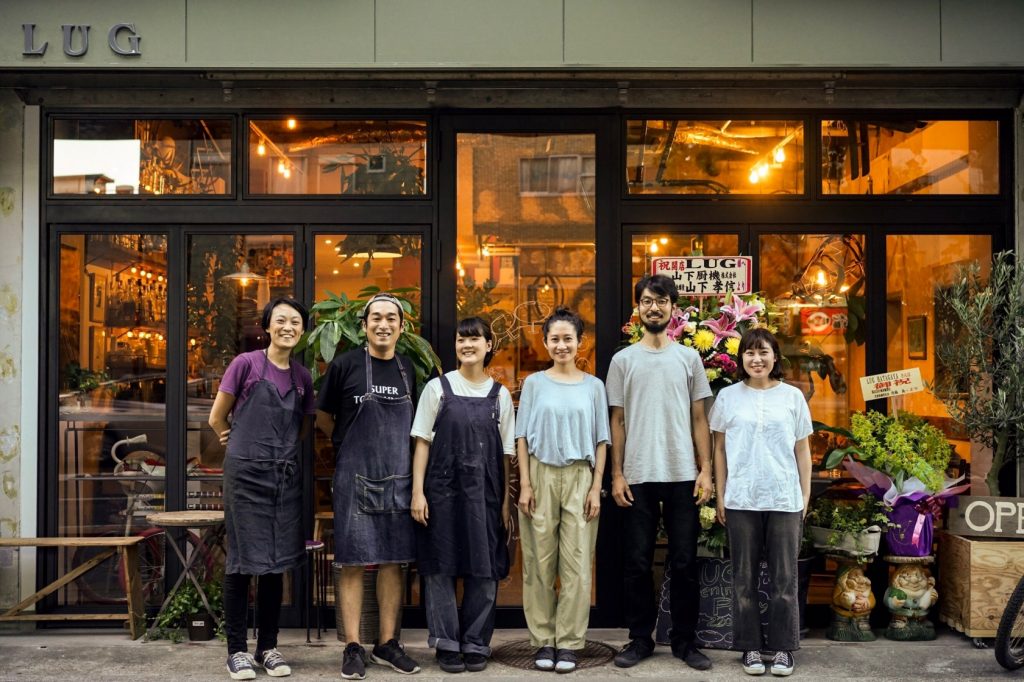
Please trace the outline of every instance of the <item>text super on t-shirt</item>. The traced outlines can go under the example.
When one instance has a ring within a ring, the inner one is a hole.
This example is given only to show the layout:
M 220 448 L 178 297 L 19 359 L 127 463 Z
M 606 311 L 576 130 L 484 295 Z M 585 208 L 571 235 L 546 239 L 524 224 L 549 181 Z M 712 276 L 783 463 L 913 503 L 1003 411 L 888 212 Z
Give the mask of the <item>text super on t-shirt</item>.
M 334 416 L 336 424 L 331 438 L 336 451 L 339 448 L 358 410 L 361 401 L 367 389 L 365 363 L 367 353 L 365 348 L 354 349 L 334 358 L 328 369 L 318 395 L 317 408 Z M 406 357 L 396 353 L 392 360 L 380 360 L 371 356 L 373 383 L 371 390 L 375 393 L 391 398 L 401 397 L 407 393 L 396 361 L 400 361 L 405 370 L 414 404 L 416 400 L 416 375 L 411 361 Z

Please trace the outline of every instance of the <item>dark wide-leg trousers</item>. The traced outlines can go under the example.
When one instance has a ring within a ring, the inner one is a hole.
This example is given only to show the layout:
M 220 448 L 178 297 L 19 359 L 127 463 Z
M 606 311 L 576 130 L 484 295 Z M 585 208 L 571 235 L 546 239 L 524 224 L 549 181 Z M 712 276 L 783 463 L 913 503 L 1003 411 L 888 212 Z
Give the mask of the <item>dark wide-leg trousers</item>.
M 624 558 L 624 611 L 630 639 L 646 639 L 652 646 L 658 611 L 653 572 L 653 559 L 659 518 L 663 518 L 668 541 L 668 564 L 671 570 L 670 610 L 673 624 L 670 637 L 673 650 L 694 640 L 699 609 L 699 588 L 696 561 L 696 550 L 699 527 L 697 505 L 693 496 L 695 481 L 668 483 L 645 483 L 629 485 L 634 499 L 632 506 L 623 510 L 625 520 L 622 547 Z
M 745 651 L 766 649 L 773 651 L 792 651 L 799 648 L 798 558 L 801 535 L 802 512 L 754 511 L 726 509 L 726 519 L 733 576 L 733 642 L 736 649 Z M 758 598 L 758 587 L 761 558 L 766 561 L 771 585 L 768 610 L 769 622 L 767 633 L 762 632 Z

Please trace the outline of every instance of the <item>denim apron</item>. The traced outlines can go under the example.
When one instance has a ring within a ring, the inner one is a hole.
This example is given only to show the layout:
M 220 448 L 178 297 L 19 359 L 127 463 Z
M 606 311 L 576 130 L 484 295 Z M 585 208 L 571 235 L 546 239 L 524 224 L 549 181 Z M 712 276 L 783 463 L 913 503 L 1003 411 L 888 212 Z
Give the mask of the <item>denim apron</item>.
M 407 392 L 403 397 L 393 397 L 373 393 L 372 366 L 370 355 L 365 351 L 366 392 L 337 452 L 333 488 L 335 563 L 341 565 L 366 565 L 410 562 L 415 559 L 414 522 L 410 514 L 411 496 L 411 471 L 410 432 L 414 413 L 409 380 L 401 362 L 394 357 Z
M 238 410 L 234 412 L 224 463 L 223 486 L 227 546 L 225 572 L 252 575 L 280 573 L 301 563 L 305 552 L 302 528 L 302 493 L 300 463 L 300 433 L 303 416 L 302 403 L 290 363 L 291 387 L 284 397 L 280 396 L 277 386 L 264 376 L 270 360 L 265 355 L 259 378 Z
M 500 407 L 498 397 L 501 386 L 496 380 L 486 398 L 455 395 L 447 378 L 442 375 L 440 380 L 443 391 L 441 407 L 436 418 L 424 484 L 429 514 L 427 527 L 417 525 L 418 570 L 424 576 L 434 575 L 483 578 L 497 580 L 505 578 L 509 571 L 509 556 L 500 512 L 504 501 L 504 458 L 499 426 Z

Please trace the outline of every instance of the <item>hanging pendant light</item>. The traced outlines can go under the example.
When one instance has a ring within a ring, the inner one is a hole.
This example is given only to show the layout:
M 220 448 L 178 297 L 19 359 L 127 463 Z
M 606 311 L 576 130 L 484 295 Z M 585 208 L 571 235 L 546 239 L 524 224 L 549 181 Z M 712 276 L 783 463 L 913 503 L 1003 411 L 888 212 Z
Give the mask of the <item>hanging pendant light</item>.
M 247 261 L 243 261 L 238 271 L 225 275 L 220 279 L 223 280 L 237 281 L 243 288 L 251 281 L 261 281 L 267 279 L 265 275 L 252 272 Z

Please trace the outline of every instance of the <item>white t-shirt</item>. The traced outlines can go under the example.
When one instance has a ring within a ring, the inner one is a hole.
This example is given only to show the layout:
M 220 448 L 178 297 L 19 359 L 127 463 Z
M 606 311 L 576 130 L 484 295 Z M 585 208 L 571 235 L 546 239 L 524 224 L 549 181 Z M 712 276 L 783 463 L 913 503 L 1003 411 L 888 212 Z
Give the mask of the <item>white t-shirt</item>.
M 691 422 L 691 401 L 699 401 L 712 395 L 700 355 L 694 349 L 673 342 L 660 349 L 652 349 L 641 343 L 633 344 L 613 355 L 606 382 L 609 406 L 624 408 L 626 438 L 623 459 L 624 477 L 629 485 L 651 482 L 679 482 L 695 480 L 698 472 L 695 458 Z
M 412 436 L 432 443 L 434 434 L 433 429 L 440 406 L 443 390 L 439 377 L 428 382 L 419 398 L 417 409 L 411 431 Z M 499 429 L 504 455 L 512 455 L 515 450 L 514 437 L 515 433 L 514 408 L 512 399 L 508 390 L 503 385 L 499 391 Z M 466 380 L 457 369 L 445 374 L 455 395 L 486 398 L 493 386 L 494 380 L 489 378 L 479 383 L 472 383 Z
M 752 388 L 741 382 L 722 389 L 717 396 L 710 415 L 710 428 L 719 438 L 724 432 L 727 469 L 724 504 L 727 509 L 766 511 L 797 512 L 803 510 L 803 500 L 795 451 L 796 442 L 811 435 L 813 431 L 810 413 L 804 396 L 797 388 L 784 383 L 762 390 Z

